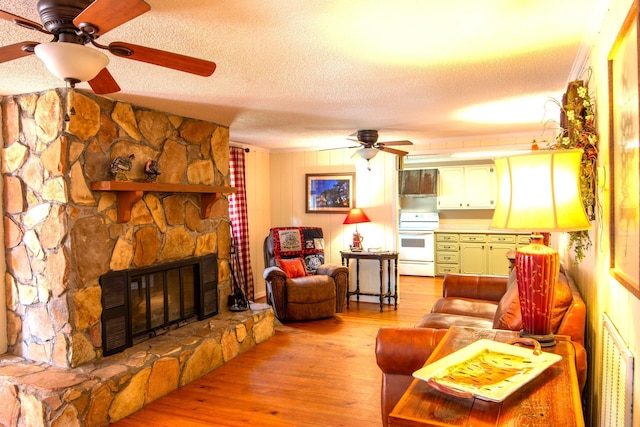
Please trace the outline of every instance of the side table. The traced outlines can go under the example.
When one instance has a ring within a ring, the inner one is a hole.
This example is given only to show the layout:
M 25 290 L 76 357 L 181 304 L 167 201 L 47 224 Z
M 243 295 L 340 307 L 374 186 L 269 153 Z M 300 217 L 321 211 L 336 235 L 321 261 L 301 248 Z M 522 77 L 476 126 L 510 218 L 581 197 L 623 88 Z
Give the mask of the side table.
M 397 274 L 398 252 L 391 251 L 379 252 L 373 252 L 361 251 L 357 252 L 351 251 L 341 251 L 342 264 L 347 267 L 350 259 L 355 259 L 356 265 L 356 287 L 355 291 L 351 291 L 347 287 L 347 309 L 349 306 L 350 296 L 355 294 L 358 302 L 360 295 L 375 296 L 380 296 L 380 311 L 382 312 L 385 297 L 390 305 L 393 298 L 394 307 L 397 311 Z M 380 289 L 379 293 L 364 293 L 360 291 L 359 264 L 360 260 L 379 260 L 379 271 Z M 387 260 L 387 288 L 385 293 L 384 289 L 384 261 Z M 392 285 L 391 277 L 395 277 Z
M 516 426 L 533 425 L 538 426 L 585 427 L 575 365 L 575 350 L 568 336 L 556 336 L 556 346 L 542 349 L 561 355 L 562 359 L 501 402 L 491 402 L 476 398 L 458 398 L 437 391 L 423 381 L 414 379 L 388 417 L 388 427 L 412 427 L 429 426 L 448 427 L 471 426 Z M 482 338 L 505 342 L 519 336 L 518 332 L 511 331 L 452 326 L 426 362 L 431 363 Z

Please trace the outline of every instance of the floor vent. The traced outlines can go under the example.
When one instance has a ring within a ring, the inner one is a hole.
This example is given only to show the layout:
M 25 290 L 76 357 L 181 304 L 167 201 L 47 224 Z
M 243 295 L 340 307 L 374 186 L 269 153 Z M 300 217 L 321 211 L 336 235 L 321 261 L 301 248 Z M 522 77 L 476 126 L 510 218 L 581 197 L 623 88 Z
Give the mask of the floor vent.
M 607 426 L 632 427 L 633 362 L 633 356 L 608 316 L 603 313 L 602 356 L 602 389 L 601 426 Z

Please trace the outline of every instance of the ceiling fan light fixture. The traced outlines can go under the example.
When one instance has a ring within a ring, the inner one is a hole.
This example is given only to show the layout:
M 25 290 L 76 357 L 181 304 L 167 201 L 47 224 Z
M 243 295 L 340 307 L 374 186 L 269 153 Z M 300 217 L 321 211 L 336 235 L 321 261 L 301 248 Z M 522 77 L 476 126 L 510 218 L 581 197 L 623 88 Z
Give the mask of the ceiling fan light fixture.
M 378 150 L 374 148 L 366 147 L 358 150 L 357 153 L 360 157 L 368 161 L 374 157 L 375 157 L 378 152 Z
M 50 42 L 46 43 L 41 43 L 35 46 L 35 53 L 50 71 L 55 76 L 72 84 L 83 81 L 90 81 L 103 69 L 108 65 L 109 61 L 108 57 L 103 53 L 98 50 L 90 48 L 80 44 L 64 42 Z

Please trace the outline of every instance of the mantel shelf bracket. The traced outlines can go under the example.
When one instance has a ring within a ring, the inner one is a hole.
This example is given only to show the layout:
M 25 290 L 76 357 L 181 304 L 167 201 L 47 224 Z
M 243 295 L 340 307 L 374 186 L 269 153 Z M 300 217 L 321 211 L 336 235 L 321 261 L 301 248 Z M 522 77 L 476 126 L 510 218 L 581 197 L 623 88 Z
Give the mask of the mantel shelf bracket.
M 199 193 L 201 196 L 201 218 L 205 219 L 209 217 L 214 203 L 221 198 L 221 194 L 226 193 L 234 193 L 238 190 L 232 187 L 224 186 L 214 186 L 191 184 L 168 184 L 144 182 L 118 181 L 95 181 L 91 183 L 91 190 L 96 191 L 102 191 L 115 192 L 117 196 L 117 214 L 118 222 L 128 222 L 131 217 L 131 210 L 136 203 L 141 200 L 145 192 L 172 193 Z

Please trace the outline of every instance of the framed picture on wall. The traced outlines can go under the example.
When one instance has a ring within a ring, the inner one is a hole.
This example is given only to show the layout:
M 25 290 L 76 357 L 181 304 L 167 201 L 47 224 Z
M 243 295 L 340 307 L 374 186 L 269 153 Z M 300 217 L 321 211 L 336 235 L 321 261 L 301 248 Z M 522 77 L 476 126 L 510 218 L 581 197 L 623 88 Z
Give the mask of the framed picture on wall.
M 355 173 L 325 173 L 323 174 L 306 174 L 306 207 L 305 211 L 308 213 L 348 213 L 351 208 L 355 207 Z
M 640 241 L 639 237 L 640 203 L 639 199 L 640 189 L 640 160 L 639 155 L 640 133 L 640 105 L 638 70 L 638 1 L 634 1 L 630 10 L 609 54 L 608 61 L 609 97 L 610 197 L 610 254 L 610 274 L 638 298 L 640 298 Z

